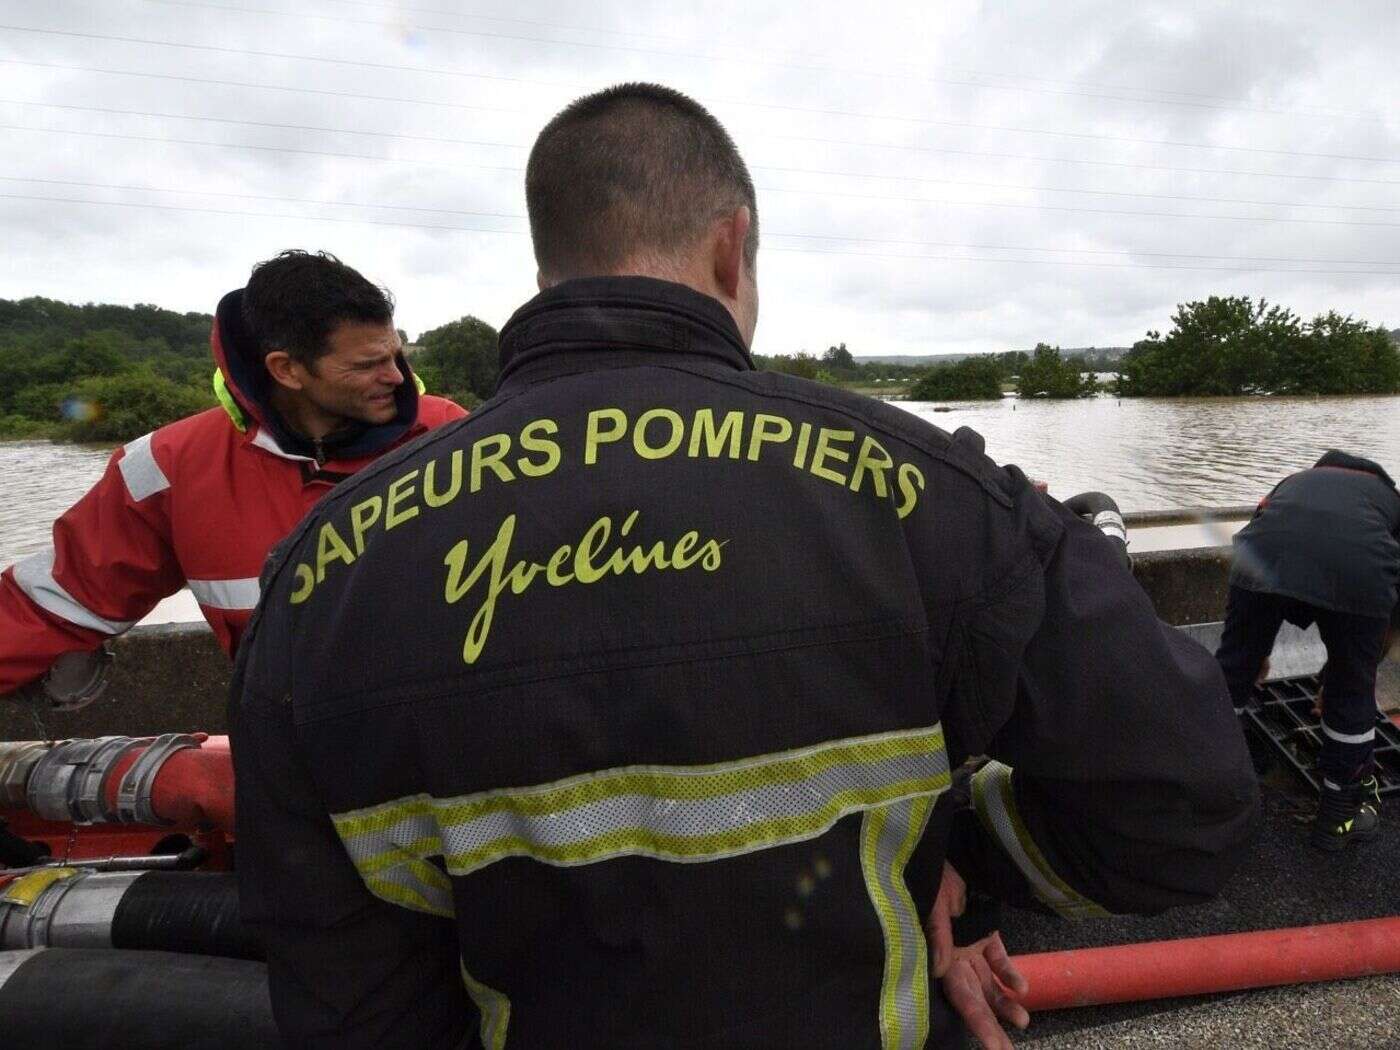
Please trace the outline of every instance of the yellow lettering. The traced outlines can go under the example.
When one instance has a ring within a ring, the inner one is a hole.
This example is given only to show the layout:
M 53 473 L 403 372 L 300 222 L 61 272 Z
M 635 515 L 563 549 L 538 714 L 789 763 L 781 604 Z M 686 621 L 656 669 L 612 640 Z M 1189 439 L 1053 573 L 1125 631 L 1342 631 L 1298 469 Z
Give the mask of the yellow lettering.
M 561 459 L 561 452 L 559 444 L 551 439 L 535 436 L 539 434 L 556 434 L 559 426 L 553 420 L 545 418 L 533 421 L 524 427 L 520 436 L 520 447 L 527 452 L 544 453 L 544 462 L 536 463 L 525 457 L 518 459 L 516 465 L 521 474 L 530 477 L 541 477 L 550 474 L 558 465 Z
M 511 444 L 510 438 L 502 433 L 480 439 L 473 444 L 471 462 L 469 491 L 474 494 L 481 489 L 483 469 L 490 468 L 502 483 L 514 481 L 514 475 L 502 461 L 510 450 Z M 492 445 L 495 451 L 487 453 L 483 450 Z
M 803 422 L 800 427 L 793 463 L 795 468 L 802 469 L 805 465 L 808 446 L 812 427 L 811 423 Z
M 921 471 L 914 464 L 906 463 L 900 466 L 898 472 L 898 483 L 903 499 L 897 509 L 897 514 L 900 519 L 904 519 L 915 507 L 918 497 L 918 491 L 925 489 L 925 480 Z
M 556 549 L 550 559 L 546 568 L 546 579 L 549 584 L 556 587 L 565 585 L 573 581 L 574 575 L 560 571 L 571 558 L 573 551 L 570 545 L 565 544 Z
M 763 442 L 783 443 L 792 436 L 792 424 L 786 418 L 774 415 L 760 413 L 755 415 L 748 450 L 747 457 L 751 462 L 759 459 L 760 447 Z
M 701 564 L 703 569 L 708 572 L 716 571 L 721 565 L 722 556 L 721 549 L 728 541 L 717 541 L 711 538 L 701 547 Z
M 670 409 L 657 408 L 646 411 L 638 418 L 634 428 L 634 449 L 639 457 L 649 460 L 662 459 L 674 453 L 684 438 L 684 422 L 678 414 Z M 664 420 L 670 427 L 670 437 L 660 446 L 651 446 L 646 440 L 646 429 L 653 420 Z
M 448 568 L 445 590 L 445 600 L 450 604 L 456 603 L 489 571 L 490 577 L 487 596 L 469 624 L 463 647 L 463 660 L 469 664 L 474 663 L 483 648 L 493 621 L 497 598 L 507 585 L 504 567 L 513 537 L 517 517 L 512 513 L 502 522 L 495 539 L 477 564 L 463 581 L 463 575 L 468 555 L 468 542 L 464 540 L 458 542 L 446 555 L 444 561 Z
M 315 576 L 310 566 L 304 563 L 299 563 L 295 570 L 297 585 L 290 597 L 290 604 L 299 604 L 305 601 L 311 594 L 315 584 Z
M 692 530 L 685 533 L 676 541 L 672 553 L 672 563 L 677 570 L 685 570 L 692 566 L 701 557 L 693 550 L 699 541 L 698 533 Z
M 333 561 L 342 561 L 348 565 L 353 564 L 355 555 L 339 535 L 332 523 L 326 522 L 322 527 L 319 535 L 316 566 L 316 583 L 324 582 L 326 567 Z
M 850 487 L 853 492 L 859 492 L 864 473 L 869 470 L 873 487 L 877 496 L 882 499 L 889 495 L 884 473 L 895 464 L 889 454 L 873 437 L 865 436 L 853 470 Z
M 413 482 L 418 474 L 417 467 L 389 485 L 385 513 L 385 532 L 419 515 L 420 507 L 412 506 L 402 512 L 398 510 L 399 505 L 411 497 L 414 491 Z
M 362 554 L 365 548 L 364 537 L 368 529 L 379 519 L 382 508 L 382 499 L 376 495 L 354 505 L 350 512 L 352 531 L 352 538 L 356 554 Z
M 584 458 L 585 465 L 594 465 L 597 461 L 597 451 L 599 445 L 619 441 L 627 430 L 627 421 L 625 413 L 621 409 L 613 408 L 591 410 L 587 419 Z M 606 430 L 602 429 L 603 421 L 611 421 L 613 428 Z
M 737 410 L 726 413 L 723 421 L 716 431 L 713 410 L 707 408 L 696 411 L 694 426 L 688 448 L 688 456 L 693 459 L 699 456 L 702 440 L 705 446 L 705 453 L 708 458 L 719 458 L 726 439 L 728 443 L 727 457 L 735 460 L 739 459 L 743 422 L 743 413 Z
M 445 493 L 440 495 L 435 492 L 436 459 L 429 461 L 424 470 L 423 494 L 424 502 L 431 508 L 438 508 L 447 504 L 457 497 L 460 491 L 462 480 L 463 450 L 457 449 L 452 452 L 450 458 L 451 470 L 449 487 Z
M 574 574 L 578 582 L 586 584 L 597 582 L 607 574 L 606 567 L 596 568 L 592 563 L 608 540 L 611 530 L 611 519 L 605 515 L 593 523 L 582 538 L 575 553 L 574 564 Z
M 834 459 L 847 463 L 850 457 L 847 451 L 831 447 L 831 442 L 840 442 L 853 441 L 855 436 L 854 431 L 846 430 L 835 430 L 823 427 L 819 432 L 817 444 L 813 454 L 810 470 L 815 475 L 844 486 L 846 482 L 845 476 L 823 466 L 827 459 Z

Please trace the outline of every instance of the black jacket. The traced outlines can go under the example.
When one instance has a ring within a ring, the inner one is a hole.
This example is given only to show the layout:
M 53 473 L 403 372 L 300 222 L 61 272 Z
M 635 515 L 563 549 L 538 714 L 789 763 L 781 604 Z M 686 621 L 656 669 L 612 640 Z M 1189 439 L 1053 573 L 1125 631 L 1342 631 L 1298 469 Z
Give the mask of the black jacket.
M 297 1047 L 448 1047 L 467 1033 L 470 997 L 480 1006 L 486 1047 L 916 1047 L 947 1018 L 921 934 L 945 858 L 949 819 L 929 814 L 957 764 L 979 753 L 998 758 L 975 778 L 976 842 L 965 849 L 979 881 L 1071 916 L 1154 910 L 1209 898 L 1231 870 L 1256 812 L 1256 786 L 1217 666 L 1207 652 L 1161 623 L 1103 535 L 986 458 L 974 432 L 949 435 L 892 406 L 755 367 L 721 305 L 678 285 L 631 277 L 568 282 L 527 303 L 502 331 L 500 389 L 479 410 L 346 482 L 320 504 L 268 565 L 261 608 L 240 655 L 232 703 L 243 915 L 267 936 L 276 1017 Z
M 1230 583 L 1245 589 L 1295 598 L 1313 606 L 1355 615 L 1382 618 L 1389 616 L 1395 606 L 1400 575 L 1400 494 L 1390 476 L 1375 462 L 1333 450 L 1322 457 L 1314 468 L 1289 475 L 1261 502 L 1252 520 L 1236 536 Z

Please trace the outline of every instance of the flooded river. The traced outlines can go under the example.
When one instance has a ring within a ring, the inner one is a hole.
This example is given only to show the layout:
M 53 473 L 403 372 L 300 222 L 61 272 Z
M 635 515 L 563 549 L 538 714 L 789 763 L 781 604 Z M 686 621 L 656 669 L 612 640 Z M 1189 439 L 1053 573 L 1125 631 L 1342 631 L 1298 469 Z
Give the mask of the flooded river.
M 1018 464 L 1031 476 L 1049 480 L 1051 493 L 1064 497 L 1085 489 L 1100 489 L 1115 497 L 1126 511 L 1254 503 L 1280 477 L 1310 463 L 1331 446 L 1380 460 L 1392 472 L 1400 471 L 1400 397 L 1349 398 L 1158 399 L 1122 400 L 1103 398 L 1072 402 L 1021 401 L 933 404 L 906 402 L 900 406 L 948 430 L 967 425 L 985 435 L 988 453 L 999 462 Z M 35 442 L 0 442 L 0 568 L 48 543 L 52 521 L 100 477 L 110 450 Z

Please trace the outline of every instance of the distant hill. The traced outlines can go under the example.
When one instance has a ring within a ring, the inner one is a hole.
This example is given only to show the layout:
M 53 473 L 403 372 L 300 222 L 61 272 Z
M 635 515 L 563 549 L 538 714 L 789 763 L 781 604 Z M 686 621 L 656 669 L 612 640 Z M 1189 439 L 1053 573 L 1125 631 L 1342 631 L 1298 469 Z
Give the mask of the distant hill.
M 916 355 L 853 355 L 855 360 L 859 362 L 912 365 L 953 364 L 969 358 L 983 356 L 983 354 L 959 353 Z M 1102 361 L 1119 361 L 1131 347 L 1079 347 L 1077 348 L 1061 348 L 1061 353 L 1065 358 L 1091 356 Z M 1396 331 L 1395 335 L 1400 336 L 1400 330 Z

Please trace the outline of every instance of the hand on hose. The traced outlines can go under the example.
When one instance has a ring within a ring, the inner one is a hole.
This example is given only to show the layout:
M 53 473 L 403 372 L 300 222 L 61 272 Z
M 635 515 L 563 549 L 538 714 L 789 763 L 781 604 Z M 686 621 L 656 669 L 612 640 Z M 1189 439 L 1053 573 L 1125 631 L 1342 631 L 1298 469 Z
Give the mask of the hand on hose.
M 1028 992 L 1028 985 L 1009 958 L 999 934 L 995 932 L 967 947 L 955 947 L 951 919 L 962 914 L 966 906 L 966 883 L 950 864 L 945 863 L 939 889 L 927 926 L 928 939 L 933 949 L 933 976 L 941 981 L 944 993 L 971 1033 L 987 1050 L 1010 1050 L 1012 1045 L 997 1017 L 1023 1029 L 1029 1022 L 1029 1013 L 1016 999 Z

